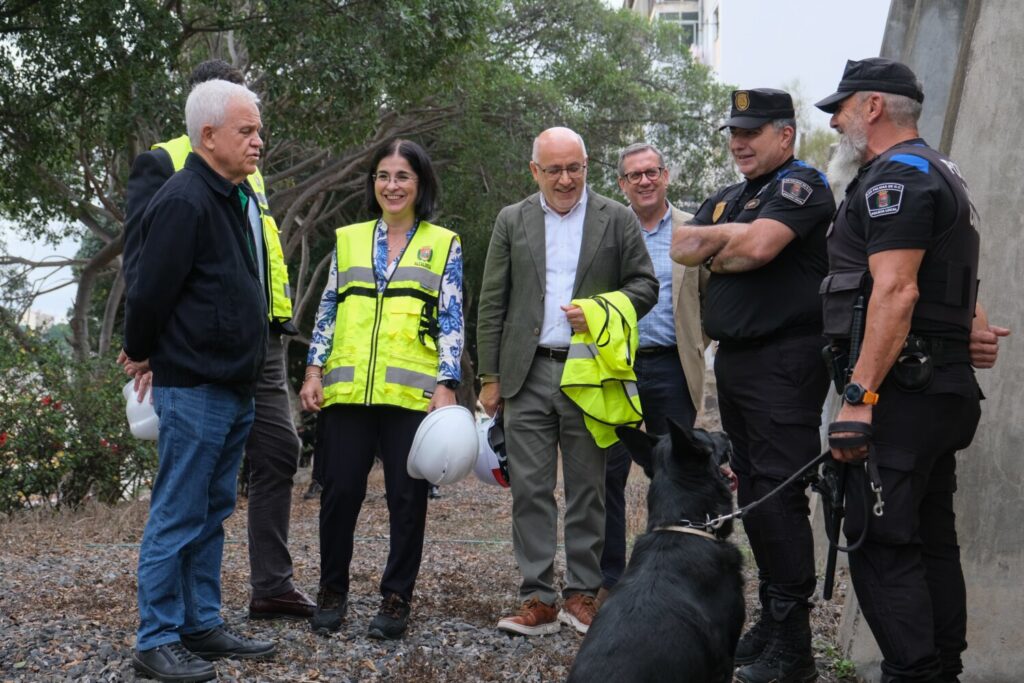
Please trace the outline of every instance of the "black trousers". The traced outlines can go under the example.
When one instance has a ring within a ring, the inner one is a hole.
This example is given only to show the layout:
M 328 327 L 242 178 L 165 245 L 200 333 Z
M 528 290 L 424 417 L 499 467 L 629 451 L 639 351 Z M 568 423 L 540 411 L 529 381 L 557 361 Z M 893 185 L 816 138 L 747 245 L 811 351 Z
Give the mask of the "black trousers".
M 406 469 L 409 451 L 416 431 L 426 413 L 387 406 L 333 405 L 322 411 L 319 418 L 319 440 L 316 457 L 322 486 L 320 517 L 321 585 L 345 594 L 349 589 L 349 569 L 353 553 L 354 530 L 366 492 L 368 476 L 376 455 L 383 464 L 390 531 L 389 555 L 380 584 L 381 595 L 396 593 L 407 601 L 411 600 L 421 560 L 426 518 L 428 481 L 410 478 Z
M 738 345 L 721 344 L 716 355 L 715 369 L 722 423 L 732 442 L 733 454 L 731 465 L 738 478 L 738 504 L 743 506 L 763 496 L 820 453 L 819 427 L 822 407 L 830 381 L 820 352 L 826 341 L 821 337 L 812 335 L 781 339 L 764 344 Z M 782 605 L 808 602 L 816 583 L 813 545 L 806 484 L 794 483 L 743 517 L 743 524 L 758 568 L 762 599 L 777 601 Z
M 637 384 L 647 432 L 653 434 L 665 434 L 668 430 L 668 418 L 691 428 L 697 418 L 677 350 L 668 347 L 664 352 L 650 354 L 642 353 L 637 356 L 634 367 L 637 377 Z M 608 590 L 622 577 L 626 563 L 626 518 L 625 489 L 632 461 L 626 449 L 620 441 L 609 448 L 606 469 L 606 502 L 605 543 L 601 558 L 602 586 Z
M 887 380 L 879 389 L 880 401 L 873 411 L 874 455 L 883 484 L 884 514 L 881 518 L 868 514 L 867 536 L 862 547 L 849 555 L 852 581 L 862 610 L 883 655 L 882 681 L 955 681 L 962 670 L 961 654 L 966 648 L 966 595 L 955 526 L 953 495 L 956 488 L 955 452 L 970 445 L 980 417 L 979 395 L 968 367 L 935 370 L 944 374 L 959 372 L 969 379 L 968 389 L 945 393 L 906 393 Z M 863 468 L 851 467 L 848 474 L 847 513 L 844 529 L 847 539 L 857 539 L 864 530 L 865 508 L 875 501 L 866 494 Z

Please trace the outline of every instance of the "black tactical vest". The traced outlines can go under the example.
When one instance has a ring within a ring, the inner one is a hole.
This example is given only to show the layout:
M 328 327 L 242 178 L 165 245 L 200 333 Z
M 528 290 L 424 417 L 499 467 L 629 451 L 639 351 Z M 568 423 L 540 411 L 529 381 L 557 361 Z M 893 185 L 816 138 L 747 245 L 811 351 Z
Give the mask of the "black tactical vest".
M 969 335 L 974 314 L 978 282 L 979 234 L 976 228 L 977 214 L 969 195 L 967 185 L 955 163 L 927 146 L 900 144 L 881 154 L 873 164 L 879 164 L 898 154 L 911 154 L 926 159 L 944 180 L 955 200 L 955 215 L 946 226 L 937 226 L 918 273 L 919 298 L 912 313 L 911 330 L 915 329 L 915 322 L 930 321 L 954 325 Z M 858 296 L 863 295 L 866 302 L 869 298 L 872 284 L 868 266 L 868 258 L 850 222 L 849 199 L 860 199 L 861 175 L 850 186 L 829 230 L 828 247 L 832 270 L 821 284 L 825 336 L 835 339 L 849 338 L 851 331 L 853 306 Z M 848 267 L 851 263 L 859 265 L 853 268 Z

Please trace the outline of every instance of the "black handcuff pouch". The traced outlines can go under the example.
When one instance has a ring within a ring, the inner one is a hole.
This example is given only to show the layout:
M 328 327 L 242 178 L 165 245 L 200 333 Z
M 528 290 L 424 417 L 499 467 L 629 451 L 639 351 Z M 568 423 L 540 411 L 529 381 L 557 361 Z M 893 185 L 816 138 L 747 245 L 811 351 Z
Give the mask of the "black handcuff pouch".
M 925 390 L 931 383 L 934 373 L 934 365 L 926 339 L 913 335 L 908 335 L 904 346 L 890 371 L 890 376 L 898 388 L 907 392 L 917 392 Z

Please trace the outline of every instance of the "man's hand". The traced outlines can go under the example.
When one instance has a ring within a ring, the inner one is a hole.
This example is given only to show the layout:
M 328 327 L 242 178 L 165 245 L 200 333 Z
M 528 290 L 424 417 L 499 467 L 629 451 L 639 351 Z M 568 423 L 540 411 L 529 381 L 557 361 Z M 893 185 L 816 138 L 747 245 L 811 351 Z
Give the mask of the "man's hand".
M 852 405 L 844 403 L 834 421 L 838 422 L 858 422 L 872 424 L 872 406 L 868 404 Z M 868 445 L 851 448 L 831 448 L 832 455 L 838 461 L 848 463 L 861 461 L 868 456 Z M 841 432 L 829 435 L 832 437 L 858 437 L 863 435 L 851 432 Z
M 152 371 L 147 371 L 142 373 L 137 373 L 134 378 L 135 379 L 133 388 L 137 395 L 137 399 L 140 404 L 143 401 L 150 389 L 152 385 L 153 374 Z M 150 401 L 152 404 L 152 397 L 150 397 Z
M 569 304 L 568 306 L 564 305 L 559 308 L 565 312 L 567 320 L 575 333 L 585 333 L 589 331 L 585 316 L 581 308 L 578 306 Z
M 439 383 L 436 387 L 427 409 L 427 413 L 432 412 L 438 408 L 457 404 L 455 391 Z
M 972 329 L 970 336 L 969 351 L 971 365 L 979 369 L 986 369 L 994 367 L 997 359 L 998 351 L 999 337 L 1006 337 L 1012 332 L 1007 328 L 996 326 L 986 325 L 985 327 Z
M 503 402 L 500 395 L 500 382 L 496 381 L 487 383 L 482 385 L 478 399 L 489 417 L 493 417 L 497 410 Z

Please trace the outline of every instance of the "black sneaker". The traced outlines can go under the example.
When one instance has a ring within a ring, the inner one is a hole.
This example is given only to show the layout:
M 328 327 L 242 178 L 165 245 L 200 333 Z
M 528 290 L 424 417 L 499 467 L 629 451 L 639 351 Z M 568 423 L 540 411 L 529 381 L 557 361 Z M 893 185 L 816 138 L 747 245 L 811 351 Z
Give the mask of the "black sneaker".
M 184 646 L 195 655 L 209 661 L 225 658 L 250 659 L 255 659 L 267 657 L 273 654 L 276 648 L 275 644 L 271 641 L 258 640 L 235 633 L 222 625 L 203 632 L 191 634 L 182 634 L 181 639 Z
M 371 622 L 367 634 L 372 638 L 393 640 L 401 638 L 407 627 L 411 608 L 409 603 L 397 594 L 391 593 L 384 598 L 378 613 Z
M 211 663 L 198 657 L 187 649 L 179 642 L 173 642 L 143 651 L 135 650 L 132 655 L 133 668 L 140 674 L 159 681 L 174 682 L 192 682 L 207 681 L 216 678 L 216 671 Z
M 339 630 L 347 612 L 347 593 L 339 593 L 325 586 L 320 586 L 317 598 L 317 605 L 313 616 L 310 621 L 311 628 L 315 632 L 325 635 Z

